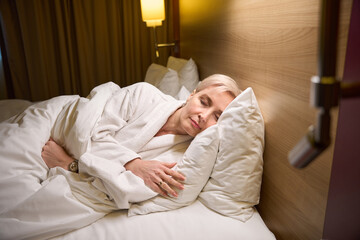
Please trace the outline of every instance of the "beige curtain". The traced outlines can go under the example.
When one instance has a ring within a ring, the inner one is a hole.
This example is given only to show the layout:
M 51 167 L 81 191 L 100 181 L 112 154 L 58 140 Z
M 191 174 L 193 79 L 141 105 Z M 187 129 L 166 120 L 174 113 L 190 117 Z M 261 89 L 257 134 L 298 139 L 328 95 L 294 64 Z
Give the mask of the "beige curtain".
M 140 0 L 1 0 L 0 4 L 2 44 L 3 56 L 8 64 L 7 74 L 5 74 L 8 92 L 8 96 L 36 101 L 47 99 L 56 96 L 66 94 L 79 94 L 85 97 L 93 87 L 108 81 L 112 81 L 123 87 L 144 80 L 147 67 L 153 62 L 165 64 L 171 50 L 162 50 L 160 59 L 155 59 L 152 31 L 142 22 L 141 15 Z M 171 1 L 166 1 L 167 18 L 162 27 L 157 28 L 157 34 L 159 42 L 163 42 L 171 40 L 169 36 L 171 32 Z

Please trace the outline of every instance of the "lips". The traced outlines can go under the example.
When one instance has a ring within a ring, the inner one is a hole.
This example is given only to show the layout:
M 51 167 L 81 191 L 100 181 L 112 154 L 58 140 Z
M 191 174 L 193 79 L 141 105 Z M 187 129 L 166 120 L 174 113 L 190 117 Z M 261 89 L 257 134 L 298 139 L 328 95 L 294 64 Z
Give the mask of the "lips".
M 200 127 L 197 122 L 192 119 L 189 120 L 191 120 L 191 124 L 192 124 L 194 128 L 200 129 Z

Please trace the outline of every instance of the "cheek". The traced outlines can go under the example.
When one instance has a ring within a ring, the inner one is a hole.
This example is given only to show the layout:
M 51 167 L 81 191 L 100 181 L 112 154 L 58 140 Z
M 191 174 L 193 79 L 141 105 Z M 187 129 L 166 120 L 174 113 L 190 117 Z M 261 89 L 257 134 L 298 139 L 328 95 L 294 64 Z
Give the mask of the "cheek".
M 185 107 L 186 107 L 188 112 L 198 112 L 203 107 L 200 102 L 195 100 L 196 99 L 193 99 L 187 103 Z
M 189 115 L 189 113 L 191 113 L 192 108 L 191 103 L 187 102 L 189 103 L 185 103 L 187 104 L 183 107 L 183 112 L 182 110 L 183 115 Z
M 208 120 L 207 125 L 206 123 L 205 129 L 216 124 L 218 122 L 215 120 L 212 119 Z

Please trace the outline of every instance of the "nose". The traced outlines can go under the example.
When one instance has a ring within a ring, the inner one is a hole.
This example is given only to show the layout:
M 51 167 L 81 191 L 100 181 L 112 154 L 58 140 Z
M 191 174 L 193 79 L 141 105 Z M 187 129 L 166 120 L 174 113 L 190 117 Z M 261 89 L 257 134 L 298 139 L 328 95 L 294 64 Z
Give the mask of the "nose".
M 211 112 L 205 112 L 201 114 L 199 114 L 199 125 L 201 126 L 202 130 L 204 130 L 213 125 L 216 124 L 216 121 L 211 118 Z
M 206 122 L 204 123 L 208 122 L 209 118 L 211 114 L 210 111 L 205 111 L 199 114 L 199 120 L 202 122 Z

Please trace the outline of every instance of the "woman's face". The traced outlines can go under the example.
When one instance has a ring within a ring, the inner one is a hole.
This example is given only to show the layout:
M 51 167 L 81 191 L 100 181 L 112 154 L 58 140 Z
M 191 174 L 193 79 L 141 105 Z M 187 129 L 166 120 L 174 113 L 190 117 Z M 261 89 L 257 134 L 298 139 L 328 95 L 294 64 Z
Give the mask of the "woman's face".
M 191 136 L 195 136 L 202 131 L 211 126 L 217 123 L 217 120 L 228 105 L 234 98 L 230 93 L 226 92 L 221 92 L 218 88 L 210 86 L 198 92 L 191 94 L 181 112 L 180 119 L 180 123 L 184 131 Z

